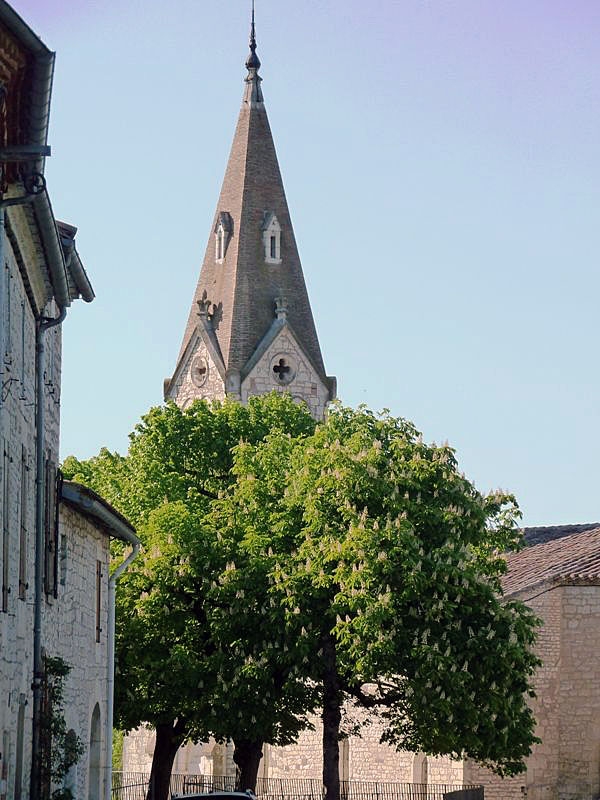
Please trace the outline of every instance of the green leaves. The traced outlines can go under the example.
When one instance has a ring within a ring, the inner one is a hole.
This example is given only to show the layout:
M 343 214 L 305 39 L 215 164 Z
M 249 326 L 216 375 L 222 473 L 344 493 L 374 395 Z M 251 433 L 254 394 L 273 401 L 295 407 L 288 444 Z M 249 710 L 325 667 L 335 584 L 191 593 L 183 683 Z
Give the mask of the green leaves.
M 337 406 L 311 436 L 283 441 L 275 435 L 235 451 L 235 483 L 214 507 L 215 523 L 256 554 L 268 546 L 269 557 L 261 562 L 270 595 L 304 677 L 327 690 L 329 680 L 382 715 L 387 722 L 386 739 L 402 748 L 435 753 L 460 753 L 484 762 L 503 774 L 520 769 L 533 741 L 533 718 L 525 700 L 537 661 L 531 650 L 535 621 L 523 606 L 501 603 L 499 578 L 504 569 L 503 549 L 519 545 L 515 530 L 519 512 L 513 497 L 499 491 L 485 498 L 459 471 L 452 448 L 425 444 L 410 422 Z M 321 641 L 333 642 L 336 675 L 326 671 L 321 656 Z M 366 683 L 378 687 L 374 694 L 362 692 Z
M 143 723 L 158 724 L 186 719 L 186 738 L 243 736 L 250 734 L 271 742 L 290 742 L 306 724 L 305 712 L 314 707 L 316 694 L 292 669 L 295 665 L 281 629 L 278 608 L 268 602 L 268 567 L 273 561 L 265 552 L 271 533 L 258 522 L 240 538 L 234 517 L 217 526 L 215 515 L 219 502 L 244 466 L 244 454 L 266 437 L 273 438 L 273 458 L 291 444 L 291 439 L 311 434 L 316 425 L 306 408 L 293 402 L 286 394 L 251 399 L 249 404 L 197 402 L 184 411 L 173 404 L 151 409 L 131 433 L 129 453 L 124 457 L 103 449 L 98 456 L 83 463 L 70 456 L 62 466 L 66 476 L 92 487 L 133 522 L 144 545 L 143 552 L 119 581 L 117 596 L 117 649 L 116 715 L 119 726 L 129 731 Z M 273 464 L 263 467 L 264 498 L 284 487 L 272 484 Z M 249 519 L 258 500 L 247 495 L 252 507 L 238 512 Z
M 513 496 L 499 491 L 485 497 L 461 474 L 451 447 L 426 444 L 411 422 L 335 405 L 321 425 L 285 394 L 251 398 L 248 405 L 197 402 L 184 411 L 172 404 L 151 410 L 135 428 L 127 457 L 105 451 L 85 463 L 69 457 L 64 473 L 95 488 L 136 524 L 145 552 L 119 582 L 117 638 L 117 712 L 122 728 L 186 719 L 186 736 L 289 743 L 308 724 L 306 716 L 324 699 L 329 708 L 352 696 L 386 721 L 385 739 L 403 749 L 468 756 L 506 775 L 520 770 L 534 740 L 534 721 L 526 702 L 537 661 L 531 650 L 536 621 L 522 604 L 502 601 L 500 579 L 505 567 L 503 551 L 520 546 L 517 530 L 519 511 Z

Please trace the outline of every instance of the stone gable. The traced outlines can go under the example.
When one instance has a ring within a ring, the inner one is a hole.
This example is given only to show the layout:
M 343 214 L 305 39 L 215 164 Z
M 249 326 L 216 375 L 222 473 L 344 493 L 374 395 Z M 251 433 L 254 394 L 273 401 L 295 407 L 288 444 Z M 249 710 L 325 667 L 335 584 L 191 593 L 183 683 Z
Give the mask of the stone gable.
M 172 400 L 182 408 L 187 408 L 195 399 L 220 400 L 225 399 L 225 386 L 218 369 L 206 345 L 197 333 L 195 337 L 191 342 L 168 390 L 167 399 Z
M 287 392 L 296 400 L 305 402 L 316 419 L 322 419 L 329 399 L 329 391 L 308 358 L 289 327 L 285 326 L 270 344 L 257 362 L 241 382 L 241 399 L 245 404 L 250 396 L 266 394 L 272 391 Z

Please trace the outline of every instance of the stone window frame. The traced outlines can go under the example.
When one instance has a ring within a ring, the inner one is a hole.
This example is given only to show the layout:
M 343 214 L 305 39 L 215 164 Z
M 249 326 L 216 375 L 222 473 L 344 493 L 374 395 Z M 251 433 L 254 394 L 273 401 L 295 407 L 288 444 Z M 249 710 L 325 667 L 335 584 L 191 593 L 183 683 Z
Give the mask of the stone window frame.
M 189 372 L 192 384 L 197 388 L 202 388 L 207 382 L 210 372 L 210 368 L 208 360 L 205 355 L 201 353 L 197 353 L 191 360 Z M 197 373 L 203 369 L 200 375 Z
M 215 237 L 215 259 L 216 263 L 223 263 L 233 231 L 233 222 L 229 212 L 223 211 L 218 213 L 217 220 L 214 231 Z
M 223 261 L 225 250 L 225 233 L 223 225 L 219 224 L 215 233 L 215 259 L 219 264 Z
M 274 212 L 269 212 L 265 214 L 262 230 L 265 263 L 269 264 L 282 264 L 281 249 L 281 226 Z

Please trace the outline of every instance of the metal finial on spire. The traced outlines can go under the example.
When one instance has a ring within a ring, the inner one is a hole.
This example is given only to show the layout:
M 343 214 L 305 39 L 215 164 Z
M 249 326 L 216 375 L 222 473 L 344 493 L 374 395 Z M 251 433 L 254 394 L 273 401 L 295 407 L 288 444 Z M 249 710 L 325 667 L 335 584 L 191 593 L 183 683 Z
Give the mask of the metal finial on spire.
M 254 14 L 254 0 L 252 0 L 252 10 L 251 25 L 249 47 L 250 45 L 250 54 L 246 62 L 246 66 L 249 70 L 252 69 L 257 71 L 260 67 L 261 63 L 256 53 L 255 21 Z

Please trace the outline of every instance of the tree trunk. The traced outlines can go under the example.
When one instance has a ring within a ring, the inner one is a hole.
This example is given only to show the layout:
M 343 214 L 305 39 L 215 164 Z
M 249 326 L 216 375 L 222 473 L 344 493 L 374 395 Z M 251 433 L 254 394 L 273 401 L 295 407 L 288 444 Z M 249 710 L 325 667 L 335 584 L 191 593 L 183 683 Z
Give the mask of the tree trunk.
M 168 800 L 169 796 L 171 774 L 175 756 L 181 743 L 183 734 L 185 730 L 185 725 L 182 720 L 178 720 L 173 723 L 161 723 L 156 725 L 156 739 L 152 762 L 150 778 L 146 796 L 146 800 Z
M 261 758 L 263 741 L 252 741 L 244 739 L 234 739 L 234 748 L 233 759 L 240 771 L 238 780 L 236 781 L 238 790 L 243 791 L 249 789 L 254 792 L 256 789 L 257 776 Z
M 340 800 L 339 757 L 339 748 L 342 695 L 336 661 L 335 643 L 331 634 L 325 634 L 323 638 L 323 710 L 322 714 L 323 728 L 323 783 L 325 790 L 325 800 Z

